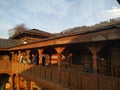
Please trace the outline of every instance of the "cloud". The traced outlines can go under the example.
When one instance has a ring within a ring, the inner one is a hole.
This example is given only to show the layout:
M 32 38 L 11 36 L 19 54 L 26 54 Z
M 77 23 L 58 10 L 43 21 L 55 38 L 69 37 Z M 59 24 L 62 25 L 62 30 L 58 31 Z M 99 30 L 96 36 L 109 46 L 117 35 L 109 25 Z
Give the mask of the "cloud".
M 120 17 L 120 8 L 116 7 L 112 7 L 112 9 L 110 10 L 103 11 L 100 13 L 103 17 L 108 19 L 112 18 L 116 18 Z
M 66 13 L 67 9 L 68 8 L 69 8 L 70 3 L 69 3 L 65 0 L 60 0 L 54 1 L 56 0 L 49 0 L 51 1 L 47 0 L 42 1 L 44 0 L 35 0 L 33 3 L 33 0 L 25 0 L 24 2 L 20 2 L 19 5 L 20 6 L 22 6 L 24 10 L 24 11 L 22 12 L 27 11 L 27 13 L 30 13 L 34 15 L 34 14 L 38 14 L 53 15 L 57 15 L 55 16 L 59 15 L 62 16 Z
M 115 17 L 120 17 L 120 8 L 117 7 L 113 7 L 112 10 L 107 10 L 106 12 L 112 16 L 110 17 L 117 18 Z
M 12 26 L 9 24 L 2 21 L 0 21 L 0 30 L 1 34 L 0 32 L 0 38 L 8 38 L 8 30 L 13 27 L 14 26 Z
M 13 27 L 19 24 L 23 23 L 29 28 L 35 28 L 43 30 L 45 30 L 52 33 L 56 32 L 60 32 L 62 30 L 73 27 L 78 26 L 91 24 L 95 23 L 99 21 L 105 20 L 112 17 L 116 17 L 120 15 L 119 10 L 119 8 L 115 7 L 110 10 L 106 10 L 106 5 L 105 0 L 97 0 L 99 1 L 93 0 L 23 0 L 0 0 L 0 18 L 1 22 L 0 23 L 1 24 L 0 27 L 1 28 L 7 32 L 11 27 L 12 25 Z M 3 20 L 3 24 L 2 22 Z

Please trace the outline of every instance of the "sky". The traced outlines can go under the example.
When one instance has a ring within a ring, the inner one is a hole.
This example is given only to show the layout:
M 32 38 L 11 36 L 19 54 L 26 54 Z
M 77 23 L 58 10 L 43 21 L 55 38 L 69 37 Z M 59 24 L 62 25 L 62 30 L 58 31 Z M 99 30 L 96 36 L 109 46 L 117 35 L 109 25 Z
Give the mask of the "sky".
M 112 18 L 116 18 L 120 17 L 120 4 L 118 4 L 117 0 L 0 0 L 0 38 L 9 38 L 8 34 L 8 30 L 15 27 L 16 25 L 25 24 L 25 26 L 29 29 L 37 29 L 52 33 L 58 33 L 63 31 L 64 30 L 75 27 L 82 26 L 86 25 L 87 26 L 93 25 L 98 23 L 102 21 L 106 21 Z

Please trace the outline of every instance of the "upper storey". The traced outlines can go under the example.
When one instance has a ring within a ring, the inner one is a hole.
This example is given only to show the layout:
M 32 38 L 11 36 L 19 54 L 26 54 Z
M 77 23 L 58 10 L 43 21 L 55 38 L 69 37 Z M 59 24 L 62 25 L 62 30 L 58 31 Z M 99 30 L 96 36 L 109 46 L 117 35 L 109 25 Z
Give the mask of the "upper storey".
M 17 33 L 8 39 L 17 39 L 24 43 L 28 43 L 40 40 L 47 38 L 49 38 L 53 36 L 53 34 L 43 31 L 36 29 L 32 29 L 28 30 L 24 30 L 20 32 Z

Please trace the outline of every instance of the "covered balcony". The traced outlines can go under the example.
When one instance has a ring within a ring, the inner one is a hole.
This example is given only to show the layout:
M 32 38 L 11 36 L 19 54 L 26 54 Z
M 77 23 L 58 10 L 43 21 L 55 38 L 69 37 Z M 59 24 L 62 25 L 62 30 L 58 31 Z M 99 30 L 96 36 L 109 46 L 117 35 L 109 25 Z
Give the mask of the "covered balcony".
M 118 63 L 117 64 L 120 51 L 119 46 L 119 41 L 113 41 L 108 43 L 110 47 L 108 47 L 106 43 L 104 46 L 104 42 L 101 43 L 97 42 L 93 44 L 89 43 L 79 44 L 73 44 L 58 46 L 60 47 L 53 46 L 41 48 L 34 48 L 30 49 L 18 50 L 10 52 L 8 51 L 7 55 L 3 55 L 1 56 L 0 65 L 0 72 L 8 74 L 10 76 L 9 79 L 13 81 L 9 82 L 11 87 L 10 86 L 11 90 L 35 90 L 33 89 L 41 90 L 42 88 L 46 88 L 52 90 L 103 90 L 119 90 L 120 82 L 119 74 L 120 70 Z M 29 63 L 29 59 L 30 61 L 31 59 L 32 52 L 37 53 L 38 53 L 39 59 L 39 63 L 37 64 Z M 28 62 L 26 63 L 21 63 L 20 60 L 20 53 L 22 52 L 26 52 Z M 106 65 L 107 68 L 103 72 L 100 67 L 101 64 Z M 45 64 L 44 66 L 42 60 L 41 56 L 45 56 Z M 96 53 L 94 53 L 94 49 L 95 50 L 97 49 Z M 114 45 L 110 44 L 114 42 Z M 6 59 L 5 57 L 10 57 Z M 92 65 L 90 69 L 89 66 Z M 98 47 L 96 49 L 95 45 L 96 46 Z M 7 59 L 11 59 L 12 60 L 7 60 Z M 111 66 L 110 62 L 111 63 L 113 64 Z
M 108 28 L 102 31 L 98 30 L 98 31 L 84 33 L 76 35 L 61 37 L 52 38 L 44 40 L 37 42 L 21 45 L 3 49 L 1 49 L 0 54 L 0 72 L 2 75 L 4 74 L 9 76 L 6 83 L 10 83 L 10 88 L 7 89 L 10 90 L 119 90 L 120 88 L 120 65 L 119 61 L 120 55 L 120 34 L 119 28 L 114 27 L 110 27 L 110 31 Z M 21 56 L 25 56 L 24 57 L 25 62 L 21 61 Z M 33 58 L 33 54 L 36 55 L 35 63 L 33 59 Z M 6 85 L 5 83 L 1 83 L 2 86 Z

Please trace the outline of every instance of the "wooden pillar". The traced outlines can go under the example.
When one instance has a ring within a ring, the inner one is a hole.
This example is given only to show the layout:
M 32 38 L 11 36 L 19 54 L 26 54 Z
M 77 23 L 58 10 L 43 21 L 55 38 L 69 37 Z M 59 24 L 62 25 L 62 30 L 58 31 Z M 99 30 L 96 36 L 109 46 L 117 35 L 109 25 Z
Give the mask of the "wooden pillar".
M 15 56 L 14 55 L 14 51 L 10 52 L 12 55 L 12 61 L 14 61 Z
M 69 66 L 72 64 L 72 53 L 69 53 L 65 55 L 65 57 Z
M 18 62 L 20 62 L 21 52 L 22 51 L 18 51 L 17 63 Z
M 39 64 L 42 64 L 42 59 L 43 53 L 43 49 L 38 49 L 39 57 Z
M 17 73 L 16 77 L 17 75 L 17 82 L 16 80 L 17 84 L 17 90 L 21 90 L 19 88 L 19 77 Z
M 11 85 L 10 90 L 13 90 L 13 75 L 11 75 L 10 78 L 10 87 Z
M 54 49 L 57 51 L 58 55 L 58 66 L 61 66 L 62 65 L 61 61 L 62 57 L 62 53 L 65 48 L 66 47 L 58 47 Z
M 32 88 L 32 83 L 31 80 L 29 84 L 30 86 L 30 90 L 34 90 Z
M 49 54 L 49 61 L 50 61 L 49 65 L 51 65 L 52 58 L 52 54 Z
M 38 87 L 38 90 L 42 90 L 42 88 L 40 87 Z
M 14 56 L 14 61 L 17 62 L 17 53 L 15 53 Z
M 92 46 L 87 46 L 87 47 L 90 51 L 92 53 L 93 65 L 93 71 L 96 75 L 98 72 L 98 59 L 97 54 L 101 49 L 103 46 L 102 46 L 90 45 Z
M 30 50 L 26 50 L 27 56 L 27 62 L 30 62 Z
M 92 60 L 93 58 L 93 67 L 94 73 L 97 73 L 98 72 L 98 68 L 97 59 L 97 53 L 93 53 Z
M 29 90 L 28 83 L 28 82 L 23 78 L 23 79 L 22 83 L 24 90 Z
M 26 86 L 26 90 L 32 90 L 32 86 L 31 88 L 32 84 L 31 86 L 31 81 L 26 81 L 27 85 Z

